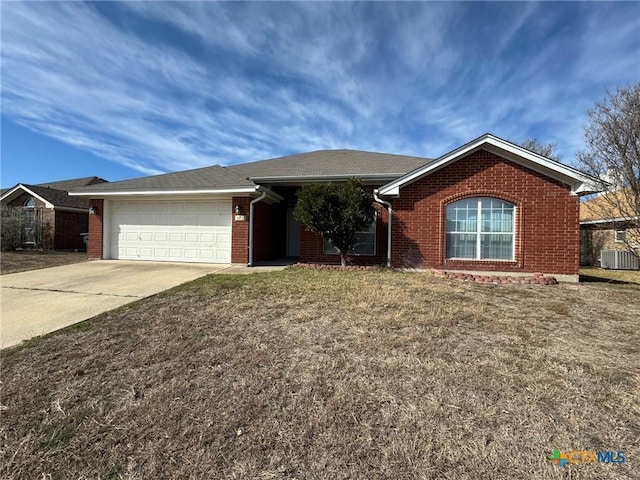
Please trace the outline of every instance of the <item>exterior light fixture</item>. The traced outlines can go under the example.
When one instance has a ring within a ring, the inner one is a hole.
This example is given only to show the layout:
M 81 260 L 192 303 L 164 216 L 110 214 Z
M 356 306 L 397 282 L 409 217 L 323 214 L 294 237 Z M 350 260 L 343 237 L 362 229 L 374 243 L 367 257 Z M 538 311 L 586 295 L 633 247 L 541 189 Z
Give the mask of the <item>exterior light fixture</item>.
M 238 203 L 235 207 L 235 213 L 236 215 L 240 215 L 242 214 L 242 210 L 240 205 Z
M 89 214 L 92 215 L 96 215 L 98 211 L 98 210 L 97 206 L 93 206 L 92 204 L 89 209 Z

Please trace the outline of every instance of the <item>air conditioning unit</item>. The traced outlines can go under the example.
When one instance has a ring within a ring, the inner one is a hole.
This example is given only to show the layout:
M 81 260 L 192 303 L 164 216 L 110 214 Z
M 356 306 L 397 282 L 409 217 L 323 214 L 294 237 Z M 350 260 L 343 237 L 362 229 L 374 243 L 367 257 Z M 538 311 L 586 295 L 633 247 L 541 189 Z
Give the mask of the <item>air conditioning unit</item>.
M 600 261 L 601 268 L 628 270 L 640 270 L 640 258 L 632 252 L 619 250 L 601 250 Z

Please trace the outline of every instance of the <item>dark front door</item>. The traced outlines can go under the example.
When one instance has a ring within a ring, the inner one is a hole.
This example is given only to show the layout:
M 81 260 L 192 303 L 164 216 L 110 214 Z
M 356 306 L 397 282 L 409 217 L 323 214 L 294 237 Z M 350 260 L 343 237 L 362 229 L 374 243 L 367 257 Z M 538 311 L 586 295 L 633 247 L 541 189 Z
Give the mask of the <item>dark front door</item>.
M 287 249 L 286 253 L 287 257 L 300 257 L 300 237 L 301 227 L 300 223 L 293 216 L 293 209 L 291 208 L 287 210 Z

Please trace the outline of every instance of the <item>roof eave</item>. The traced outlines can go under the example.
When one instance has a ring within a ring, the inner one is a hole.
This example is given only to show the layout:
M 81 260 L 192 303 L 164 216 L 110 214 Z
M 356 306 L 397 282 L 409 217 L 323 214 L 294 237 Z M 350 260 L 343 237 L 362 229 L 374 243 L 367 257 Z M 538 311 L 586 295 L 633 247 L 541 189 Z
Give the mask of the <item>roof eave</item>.
M 257 183 L 270 184 L 285 184 L 283 183 L 296 184 L 317 182 L 346 181 L 352 178 L 358 178 L 366 182 L 378 182 L 391 181 L 403 175 L 403 173 L 393 173 L 389 174 L 363 174 L 325 175 L 301 176 L 281 176 L 259 177 L 249 177 L 249 180 Z
M 6 199 L 13 197 L 13 194 L 20 189 L 28 193 L 32 196 L 38 199 L 44 203 L 46 208 L 55 208 L 54 204 L 40 195 L 37 194 L 30 189 L 26 186 L 22 184 L 19 184 L 14 187 L 6 192 L 0 197 L 0 201 L 4 201 Z
M 613 224 L 617 223 L 634 222 L 640 220 L 640 216 L 633 216 L 629 217 L 622 217 L 599 219 L 585 220 L 581 220 L 579 224 L 583 225 L 608 224 L 608 223 Z
M 150 196 L 165 195 L 169 196 L 180 195 L 204 195 L 227 194 L 241 194 L 254 193 L 258 190 L 259 186 L 249 186 L 245 187 L 212 188 L 200 189 L 158 189 L 105 191 L 79 191 L 69 192 L 69 195 L 96 198 L 119 196 Z
M 259 191 L 267 194 L 267 197 L 273 200 L 278 202 L 283 201 L 285 197 L 282 196 L 274 192 L 268 188 L 258 185 L 255 191 Z
M 60 211 L 72 212 L 81 213 L 88 213 L 89 211 L 89 207 L 84 208 L 78 207 L 59 206 L 55 206 L 53 210 Z
M 379 196 L 399 196 L 401 188 L 418 180 L 480 149 L 484 149 L 569 185 L 573 194 L 580 195 L 585 195 L 601 191 L 598 187 L 598 180 L 570 167 L 542 156 L 494 136 L 490 134 L 486 134 L 438 158 L 425 166 L 420 167 L 385 185 L 379 189 Z

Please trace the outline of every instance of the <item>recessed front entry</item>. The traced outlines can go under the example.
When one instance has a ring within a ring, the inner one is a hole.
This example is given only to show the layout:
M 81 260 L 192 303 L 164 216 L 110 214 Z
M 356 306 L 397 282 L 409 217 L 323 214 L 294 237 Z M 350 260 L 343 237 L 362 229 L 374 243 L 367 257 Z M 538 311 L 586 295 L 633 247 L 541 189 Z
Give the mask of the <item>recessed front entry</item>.
M 111 231 L 109 237 L 111 241 L 111 258 L 116 259 L 214 263 L 231 263 L 231 227 L 232 213 L 231 200 L 184 201 L 119 201 L 111 203 Z
M 287 249 L 286 253 L 287 257 L 300 257 L 300 234 L 301 224 L 294 218 L 293 213 L 293 209 L 291 208 L 287 210 Z

